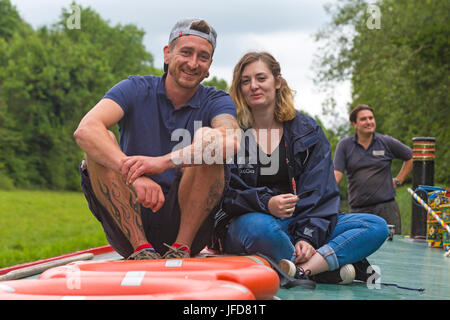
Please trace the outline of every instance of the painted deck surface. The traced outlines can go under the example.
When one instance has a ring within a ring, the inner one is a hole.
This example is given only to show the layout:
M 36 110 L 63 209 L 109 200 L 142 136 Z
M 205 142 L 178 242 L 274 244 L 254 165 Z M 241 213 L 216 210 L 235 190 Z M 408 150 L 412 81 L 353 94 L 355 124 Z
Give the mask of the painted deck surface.
M 367 258 L 373 266 L 378 266 L 381 274 L 380 283 L 394 283 L 400 286 L 412 288 L 425 288 L 424 292 L 402 289 L 391 286 L 374 284 L 369 287 L 366 283 L 355 282 L 349 285 L 339 285 L 317 284 L 316 290 L 307 290 L 299 287 L 288 289 L 280 289 L 275 296 L 283 300 L 400 300 L 404 299 L 411 300 L 450 300 L 450 257 L 444 257 L 442 248 L 428 248 L 425 242 L 416 242 L 396 235 L 393 241 L 386 241 L 378 251 Z

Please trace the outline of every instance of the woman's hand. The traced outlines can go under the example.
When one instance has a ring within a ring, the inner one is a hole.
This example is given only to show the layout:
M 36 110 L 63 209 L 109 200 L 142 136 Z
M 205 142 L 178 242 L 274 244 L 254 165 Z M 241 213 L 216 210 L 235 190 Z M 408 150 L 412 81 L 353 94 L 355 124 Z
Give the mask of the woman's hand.
M 296 264 L 303 263 L 309 260 L 316 252 L 316 251 L 312 245 L 305 241 L 301 240 L 296 243 L 295 247 L 296 257 L 295 262 Z
M 282 218 L 291 217 L 295 209 L 296 204 L 299 200 L 298 196 L 291 194 L 282 194 L 280 195 L 274 196 L 269 200 L 268 205 L 269 212 L 275 217 Z

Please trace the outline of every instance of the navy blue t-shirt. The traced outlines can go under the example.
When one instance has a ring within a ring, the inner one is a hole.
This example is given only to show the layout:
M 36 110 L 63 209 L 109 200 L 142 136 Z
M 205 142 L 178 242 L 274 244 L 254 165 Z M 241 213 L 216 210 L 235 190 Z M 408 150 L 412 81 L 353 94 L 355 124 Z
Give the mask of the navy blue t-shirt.
M 132 76 L 118 83 L 107 92 L 104 97 L 114 100 L 124 110 L 124 117 L 118 122 L 120 137 L 119 143 L 123 152 L 128 155 L 161 156 L 192 143 L 195 130 L 203 126 L 211 126 L 212 119 L 219 114 L 230 114 L 236 117 L 236 108 L 230 96 L 226 93 L 213 87 L 199 86 L 195 94 L 187 104 L 176 109 L 166 94 L 165 85 L 166 73 L 162 77 L 148 76 Z M 161 186 L 165 194 L 174 180 L 175 168 L 150 177 Z M 186 131 L 175 129 L 188 129 Z
M 395 138 L 385 135 L 374 133 L 373 140 L 367 150 L 361 145 L 357 141 L 356 135 L 344 138 L 337 145 L 334 158 L 334 165 L 335 169 L 343 173 L 347 171 L 349 204 L 354 208 L 373 205 L 395 199 L 396 193 L 392 181 L 391 164 L 392 160 L 396 158 L 406 161 L 412 158 L 412 150 L 407 146 Z

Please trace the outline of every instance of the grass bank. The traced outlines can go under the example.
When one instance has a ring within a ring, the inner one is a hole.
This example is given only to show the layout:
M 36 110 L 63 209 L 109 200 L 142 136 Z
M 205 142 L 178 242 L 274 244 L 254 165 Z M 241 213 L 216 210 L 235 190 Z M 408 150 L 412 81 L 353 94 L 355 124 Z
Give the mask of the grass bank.
M 12 265 L 44 258 L 107 244 L 101 225 L 92 215 L 89 210 L 83 194 L 78 192 L 33 191 L 14 190 L 10 191 L 0 191 L 0 268 Z

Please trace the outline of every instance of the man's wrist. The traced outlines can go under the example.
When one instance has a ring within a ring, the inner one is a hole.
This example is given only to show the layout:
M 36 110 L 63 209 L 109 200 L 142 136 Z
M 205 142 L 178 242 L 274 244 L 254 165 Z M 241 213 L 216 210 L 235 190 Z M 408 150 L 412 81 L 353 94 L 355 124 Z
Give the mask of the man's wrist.
M 394 182 L 396 186 L 401 186 L 402 184 L 402 182 L 396 177 L 395 179 L 394 177 Z
M 167 158 L 169 170 L 170 169 L 175 168 L 181 168 L 183 165 L 183 160 L 181 156 L 179 156 L 179 152 L 178 151 L 168 154 L 168 160 Z

